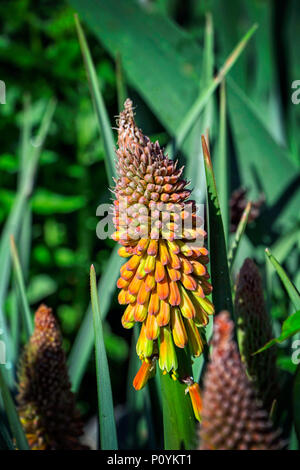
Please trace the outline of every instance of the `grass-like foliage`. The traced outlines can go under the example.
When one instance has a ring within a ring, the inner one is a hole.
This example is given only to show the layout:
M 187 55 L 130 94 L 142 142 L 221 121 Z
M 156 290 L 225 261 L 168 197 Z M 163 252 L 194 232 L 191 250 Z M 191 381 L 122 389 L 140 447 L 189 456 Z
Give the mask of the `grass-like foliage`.
M 246 0 L 227 2 L 107 0 L 75 0 L 50 2 L 13 2 L 0 8 L 5 25 L 1 34 L 0 60 L 6 73 L 4 101 L 1 95 L 0 114 L 1 140 L 0 163 L 0 449 L 101 449 L 105 450 L 160 449 L 300 449 L 300 400 L 299 339 L 300 325 L 299 264 L 300 146 L 296 80 L 299 7 L 296 2 L 256 2 Z M 167 238 L 163 219 L 147 237 L 141 230 L 150 223 L 136 203 L 151 209 L 155 203 L 164 203 L 163 217 L 170 216 Z M 193 226 L 176 239 L 176 225 L 187 216 L 182 205 L 191 200 Z M 129 220 L 135 229 L 124 237 L 123 226 Z M 106 216 L 108 237 L 97 224 Z M 103 214 L 100 204 L 111 205 Z M 204 225 L 194 226 L 201 216 Z M 124 197 L 128 205 L 122 213 Z M 202 246 L 197 237 L 201 232 Z

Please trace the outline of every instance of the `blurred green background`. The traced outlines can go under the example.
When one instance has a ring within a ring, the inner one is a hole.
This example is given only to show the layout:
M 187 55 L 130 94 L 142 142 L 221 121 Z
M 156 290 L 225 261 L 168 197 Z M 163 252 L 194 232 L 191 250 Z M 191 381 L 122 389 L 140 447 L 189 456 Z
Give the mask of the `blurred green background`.
M 239 187 L 247 187 L 250 200 L 264 194 L 266 201 L 257 220 L 249 225 L 236 261 L 236 271 L 246 256 L 254 256 L 262 268 L 268 291 L 268 301 L 275 319 L 285 318 L 289 308 L 286 294 L 265 267 L 264 248 L 269 245 L 273 247 L 294 281 L 299 287 L 299 174 L 300 118 L 299 107 L 291 102 L 291 83 L 300 77 L 299 50 L 299 6 L 296 0 L 281 2 L 266 0 L 212 1 L 180 0 L 127 1 L 115 0 L 21 1 L 2 1 L 0 5 L 1 26 L 0 41 L 1 78 L 6 84 L 6 104 L 0 106 L 1 147 L 0 152 L 0 230 L 4 225 L 14 201 L 17 187 L 24 103 L 31 102 L 30 120 L 35 132 L 39 124 L 49 98 L 56 97 L 57 107 L 41 156 L 34 189 L 26 217 L 30 217 L 31 235 L 19 248 L 28 287 L 28 297 L 33 310 L 42 301 L 53 308 L 60 320 L 68 354 L 89 304 L 89 267 L 93 261 L 98 276 L 105 272 L 114 244 L 112 240 L 98 240 L 96 236 L 96 207 L 112 198 L 107 188 L 113 184 L 106 176 L 104 143 L 95 116 L 74 23 L 74 12 L 77 11 L 85 31 L 96 68 L 100 86 L 112 126 L 119 109 L 117 63 L 122 66 L 128 93 L 136 105 L 137 121 L 146 134 L 166 145 L 175 135 L 181 120 L 195 99 L 253 23 L 258 23 L 259 28 L 229 75 L 227 86 L 227 186 L 222 190 L 221 205 L 228 212 L 230 194 Z M 186 164 L 186 176 L 191 180 L 196 200 L 202 202 L 205 194 L 204 172 L 200 158 L 200 135 L 209 127 L 218 185 L 225 181 L 218 156 L 220 152 L 219 129 L 219 91 L 212 97 L 177 153 L 181 161 Z M 122 329 L 120 321 L 122 309 L 118 306 L 116 295 L 111 295 L 109 312 L 105 325 L 105 339 L 111 374 L 115 406 L 125 403 L 131 332 Z M 79 393 L 81 406 L 88 417 L 96 409 L 96 394 L 93 357 Z M 287 370 L 293 369 L 288 356 L 282 353 L 281 364 Z M 9 316 L 12 309 L 12 291 L 4 304 Z

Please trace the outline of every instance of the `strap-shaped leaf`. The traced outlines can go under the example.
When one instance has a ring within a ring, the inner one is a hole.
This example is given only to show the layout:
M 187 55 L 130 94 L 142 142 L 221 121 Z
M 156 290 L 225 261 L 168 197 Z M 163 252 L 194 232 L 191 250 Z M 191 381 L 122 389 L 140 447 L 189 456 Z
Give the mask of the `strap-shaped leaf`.
M 111 386 L 110 377 L 104 341 L 102 324 L 99 301 L 97 289 L 96 276 L 94 267 L 92 264 L 90 271 L 90 277 L 91 299 L 93 314 L 94 335 L 95 343 L 96 377 L 97 383 L 100 434 L 101 448 L 103 450 L 117 450 L 118 447 L 116 430 Z

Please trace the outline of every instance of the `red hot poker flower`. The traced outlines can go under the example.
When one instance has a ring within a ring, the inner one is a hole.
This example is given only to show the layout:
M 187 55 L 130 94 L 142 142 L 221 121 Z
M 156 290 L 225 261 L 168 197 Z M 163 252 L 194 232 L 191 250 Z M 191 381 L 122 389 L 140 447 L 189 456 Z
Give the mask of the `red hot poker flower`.
M 188 344 L 193 357 L 201 355 L 203 348 L 203 340 L 199 330 L 208 324 L 208 316 L 214 313 L 214 307 L 207 297 L 212 291 L 206 266 L 208 262 L 208 251 L 203 245 L 205 233 L 201 226 L 194 201 L 188 201 L 191 192 L 187 189 L 187 183 L 182 177 L 183 168 L 177 169 L 177 163 L 165 156 L 158 142 L 153 143 L 135 124 L 132 103 L 128 98 L 118 119 L 118 135 L 117 164 L 118 176 L 115 189 L 116 198 L 114 212 L 114 220 L 116 231 L 112 237 L 122 245 L 118 253 L 129 260 L 122 266 L 118 286 L 121 290 L 119 294 L 119 303 L 127 306 L 122 318 L 122 323 L 125 328 L 131 328 L 137 322 L 141 323 L 140 335 L 137 344 L 137 353 L 143 362 L 142 368 L 134 382 L 135 388 L 140 388 L 150 375 L 153 354 L 158 353 L 158 364 L 163 371 L 176 376 L 177 362 L 176 348 L 185 348 Z

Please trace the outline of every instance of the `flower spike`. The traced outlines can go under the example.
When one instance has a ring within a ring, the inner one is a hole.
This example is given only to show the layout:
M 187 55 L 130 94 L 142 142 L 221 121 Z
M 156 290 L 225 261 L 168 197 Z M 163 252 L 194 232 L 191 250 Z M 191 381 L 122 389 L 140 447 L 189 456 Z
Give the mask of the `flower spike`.
M 235 306 L 235 310 L 238 321 L 238 330 L 239 342 L 242 358 L 246 365 L 247 371 L 255 387 L 267 410 L 271 410 L 274 400 L 278 398 L 279 393 L 278 378 L 276 366 L 276 350 L 272 348 L 257 355 L 252 354 L 273 338 L 273 334 L 270 319 L 265 306 L 261 277 L 258 268 L 252 259 L 247 258 L 244 263 L 239 273 L 236 287 Z
M 127 99 L 118 120 L 117 178 L 115 189 L 114 216 L 115 232 L 112 238 L 121 244 L 119 255 L 127 259 L 120 271 L 121 276 L 117 284 L 120 289 L 119 303 L 127 306 L 121 322 L 125 328 L 131 328 L 135 322 L 141 322 L 142 326 L 137 344 L 137 353 L 142 361 L 142 366 L 135 379 L 134 386 L 139 389 L 149 379 L 151 366 L 149 360 L 154 349 L 158 351 L 158 364 L 163 371 L 176 378 L 177 361 L 176 348 L 184 348 L 189 344 L 193 356 L 199 356 L 203 349 L 203 342 L 198 329 L 207 326 L 208 316 L 214 313 L 214 307 L 206 297 L 212 291 L 206 266 L 208 262 L 208 251 L 203 245 L 206 234 L 201 226 L 203 222 L 196 212 L 196 202 L 188 200 L 191 192 L 187 187 L 188 183 L 182 177 L 183 168 L 177 168 L 177 164 L 165 155 L 158 142 L 153 143 L 136 125 L 131 99 Z
M 232 338 L 233 325 L 228 312 L 221 312 L 216 318 L 214 323 L 213 350 L 211 359 L 206 372 L 204 382 L 202 419 L 200 430 L 200 450 L 282 450 L 286 444 L 282 439 L 279 431 L 275 430 L 267 412 L 258 398 L 253 384 L 248 378 L 245 367 L 240 358 L 237 347 Z
M 31 450 L 82 450 L 88 448 L 80 443 L 79 438 L 83 432 L 83 428 L 79 414 L 75 406 L 75 399 L 71 389 L 71 385 L 69 381 L 65 356 L 62 346 L 62 340 L 60 331 L 51 309 L 41 304 L 35 315 L 35 326 L 34 331 L 24 351 L 19 370 L 19 393 L 17 397 L 20 419 L 25 431 Z

